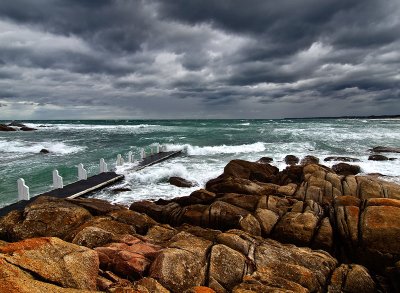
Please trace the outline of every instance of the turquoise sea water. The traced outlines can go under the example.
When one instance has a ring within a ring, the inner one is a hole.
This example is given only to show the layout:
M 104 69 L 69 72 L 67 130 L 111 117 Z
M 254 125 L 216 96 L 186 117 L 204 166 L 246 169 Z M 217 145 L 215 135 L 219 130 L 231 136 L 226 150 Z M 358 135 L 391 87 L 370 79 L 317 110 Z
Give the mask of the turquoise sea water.
M 52 183 L 52 170 L 57 168 L 64 179 L 64 185 L 77 180 L 77 164 L 83 163 L 88 170 L 89 176 L 97 173 L 99 159 L 104 158 L 110 167 L 114 167 L 117 153 L 125 155 L 132 150 L 138 159 L 140 148 L 158 144 L 165 144 L 168 150 L 184 149 L 183 155 L 134 173 L 127 171 L 127 166 L 119 167 L 117 171 L 126 174 L 126 181 L 119 185 L 130 187 L 132 191 L 114 194 L 107 189 L 94 194 L 95 197 L 107 199 L 113 202 L 128 204 L 134 200 L 164 198 L 187 195 L 193 190 L 199 188 L 183 189 L 169 185 L 167 181 L 170 176 L 179 176 L 194 181 L 201 187 L 210 179 L 220 175 L 226 163 L 235 158 L 254 161 L 263 156 L 271 156 L 274 160 L 273 164 L 281 169 L 285 167 L 283 160 L 285 155 L 292 154 L 302 157 L 308 154 L 316 156 L 322 160 L 327 156 L 341 155 L 359 158 L 362 162 L 358 163 L 364 173 L 379 173 L 391 176 L 387 179 L 399 182 L 400 174 L 400 154 L 386 154 L 398 160 L 381 162 L 367 161 L 370 154 L 368 149 L 378 145 L 400 147 L 400 120 L 332 119 L 306 119 L 302 120 L 143 120 L 58 121 L 24 121 L 27 125 L 39 129 L 33 132 L 0 132 L 0 206 L 15 202 L 17 194 L 16 180 L 22 176 L 30 188 L 31 196 L 50 190 Z M 38 152 L 43 148 L 50 150 L 51 154 L 43 155 Z M 337 162 L 325 163 L 331 165 Z

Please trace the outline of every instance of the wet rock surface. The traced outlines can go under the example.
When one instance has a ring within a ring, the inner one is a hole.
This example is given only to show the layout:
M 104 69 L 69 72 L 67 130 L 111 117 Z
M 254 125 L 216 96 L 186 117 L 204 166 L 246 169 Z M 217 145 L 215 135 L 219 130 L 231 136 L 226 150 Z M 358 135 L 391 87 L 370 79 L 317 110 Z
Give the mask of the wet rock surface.
M 234 160 L 227 165 L 222 175 L 208 182 L 205 189 L 200 189 L 184 197 L 168 200 L 133 202 L 129 209 L 97 199 L 77 199 L 71 200 L 39 197 L 22 211 L 13 211 L 0 219 L 0 292 L 92 292 L 96 290 L 110 292 L 356 292 L 396 292 L 400 286 L 400 186 L 373 176 L 342 175 L 327 167 L 312 163 L 290 166 L 281 171 L 268 164 Z

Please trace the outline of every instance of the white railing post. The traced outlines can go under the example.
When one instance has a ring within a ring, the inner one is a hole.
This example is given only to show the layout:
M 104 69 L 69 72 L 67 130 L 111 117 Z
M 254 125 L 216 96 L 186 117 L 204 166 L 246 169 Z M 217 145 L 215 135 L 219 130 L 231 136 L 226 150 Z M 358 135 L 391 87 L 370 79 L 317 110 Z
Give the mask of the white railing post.
M 81 163 L 79 164 L 78 165 L 78 180 L 87 180 L 87 172 L 84 168 L 83 164 Z
M 118 153 L 117 158 L 116 165 L 118 166 L 122 166 L 124 163 L 124 161 L 120 153 L 119 155 Z
M 17 181 L 18 195 L 18 199 L 19 201 L 24 200 L 29 200 L 30 198 L 29 192 L 29 188 L 26 184 L 25 186 L 25 182 L 23 178 L 19 178 Z
M 100 173 L 107 172 L 108 172 L 107 164 L 106 164 L 104 159 L 102 158 L 101 157 L 99 167 Z
M 145 159 L 146 157 L 146 153 L 144 149 L 142 147 L 141 152 L 141 160 Z
M 128 154 L 128 163 L 133 163 L 134 161 L 134 156 L 132 151 L 129 151 Z
M 63 178 L 59 175 L 58 170 L 53 170 L 53 187 L 56 189 L 63 188 Z

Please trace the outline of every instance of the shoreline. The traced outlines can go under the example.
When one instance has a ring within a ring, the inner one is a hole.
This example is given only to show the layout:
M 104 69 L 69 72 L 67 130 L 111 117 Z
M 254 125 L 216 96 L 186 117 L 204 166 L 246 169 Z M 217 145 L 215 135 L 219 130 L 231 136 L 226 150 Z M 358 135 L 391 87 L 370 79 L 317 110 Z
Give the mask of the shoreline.
M 349 292 L 395 292 L 400 284 L 397 276 L 400 272 L 400 219 L 400 185 L 380 180 L 374 176 L 355 176 L 354 163 L 329 168 L 319 164 L 315 157 L 309 156 L 301 162 L 294 157 L 286 156 L 287 167 L 283 171 L 267 163 L 268 157 L 255 162 L 234 159 L 226 165 L 220 176 L 207 182 L 206 186 L 186 196 L 167 200 L 133 202 L 129 208 L 92 198 L 60 199 L 49 197 L 38 197 L 22 211 L 13 211 L 0 219 L 0 276 L 5 276 L 0 284 L 0 292 L 12 292 L 11 288 L 25 292 L 29 288 L 63 293 L 64 288 L 110 292 L 117 290 L 146 293 L 151 292 L 266 292 L 270 290 L 289 290 L 297 292 L 332 292 L 345 286 Z M 67 263 L 60 255 L 68 252 L 71 256 Z

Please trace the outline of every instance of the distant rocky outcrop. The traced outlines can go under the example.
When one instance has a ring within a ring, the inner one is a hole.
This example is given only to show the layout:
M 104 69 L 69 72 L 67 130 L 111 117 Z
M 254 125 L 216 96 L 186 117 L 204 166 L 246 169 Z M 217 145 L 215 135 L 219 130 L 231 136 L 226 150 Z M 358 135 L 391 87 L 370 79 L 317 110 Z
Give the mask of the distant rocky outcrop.
M 10 126 L 4 125 L 5 124 L 0 124 L 0 131 L 16 131 L 16 129 Z
M 15 121 L 13 121 L 7 125 L 4 124 L 0 124 L 0 131 L 18 131 L 16 130 L 25 131 L 32 131 L 37 130 L 37 129 L 29 127 L 22 123 Z
M 25 126 L 24 126 L 20 128 L 20 131 L 33 131 L 37 130 L 37 129 Z
M 26 127 L 26 125 L 20 122 L 16 121 L 13 121 L 9 123 L 8 126 L 12 126 L 21 128 L 22 127 Z

